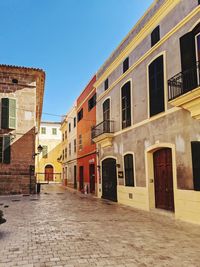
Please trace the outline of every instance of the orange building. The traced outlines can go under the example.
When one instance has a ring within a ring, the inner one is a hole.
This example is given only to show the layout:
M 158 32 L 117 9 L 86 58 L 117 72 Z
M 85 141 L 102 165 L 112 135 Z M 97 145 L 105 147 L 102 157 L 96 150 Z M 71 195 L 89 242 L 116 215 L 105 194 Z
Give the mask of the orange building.
M 93 86 L 96 80 L 96 74 L 90 81 L 86 87 L 77 100 L 77 154 L 78 176 L 78 190 L 89 193 L 96 193 L 96 186 L 97 182 L 96 175 L 96 144 L 92 140 L 92 135 L 91 137 L 92 129 L 96 123 L 96 90 Z

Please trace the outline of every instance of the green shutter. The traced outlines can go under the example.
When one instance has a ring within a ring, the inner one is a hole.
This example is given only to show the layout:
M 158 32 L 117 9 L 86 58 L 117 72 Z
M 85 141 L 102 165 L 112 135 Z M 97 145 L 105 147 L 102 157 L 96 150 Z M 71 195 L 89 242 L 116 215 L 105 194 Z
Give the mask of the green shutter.
M 7 98 L 2 98 L 1 105 L 1 128 L 4 129 L 8 129 L 9 127 L 9 99 Z
M 16 100 L 14 99 L 9 99 L 9 129 L 16 129 Z
M 2 99 L 2 104 L 1 111 L 2 109 L 1 116 L 1 128 L 4 129 L 16 129 L 16 101 L 15 99 L 3 98 Z
M 9 164 L 10 162 L 10 153 L 11 155 L 10 151 L 11 153 L 10 148 L 10 136 L 4 136 L 3 139 L 4 143 L 3 141 L 4 145 L 3 143 L 3 163 Z

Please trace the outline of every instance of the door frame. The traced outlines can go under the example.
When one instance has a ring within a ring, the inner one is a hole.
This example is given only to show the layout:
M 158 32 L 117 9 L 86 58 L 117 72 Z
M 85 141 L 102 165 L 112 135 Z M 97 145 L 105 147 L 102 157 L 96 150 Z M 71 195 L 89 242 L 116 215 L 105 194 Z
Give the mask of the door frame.
M 45 178 L 46 173 L 45 170 L 48 165 L 51 165 L 53 169 L 53 180 L 50 182 L 54 182 L 54 165 L 51 163 L 47 163 L 46 165 L 45 163 L 44 170 L 44 181 L 46 181 L 46 176 Z
M 101 179 L 100 177 L 101 181 L 101 185 L 98 187 L 101 188 L 101 193 L 100 197 L 102 197 L 102 188 L 103 188 L 102 186 L 103 182 L 102 184 L 103 178 L 102 176 L 103 170 L 102 162 L 106 159 L 111 158 L 116 160 L 116 165 L 118 164 L 117 157 L 113 156 L 107 156 L 103 158 L 100 160 L 100 164 L 101 168 L 100 166 L 101 171 L 100 173 Z M 117 166 L 116 168 L 116 175 L 117 183 L 116 185 L 117 189 L 116 187 L 117 193 L 117 203 L 118 201 L 118 187 L 119 183 L 118 181 L 118 177 Z
M 159 143 L 159 142 L 145 149 L 145 159 L 146 179 L 146 183 L 148 191 L 149 201 L 149 209 L 155 209 L 155 198 L 154 179 L 154 166 L 153 153 L 158 150 L 165 148 L 169 148 L 171 149 L 172 163 L 173 184 L 174 204 L 174 214 L 176 210 L 176 204 L 177 184 L 177 180 L 176 161 L 176 154 L 175 145 L 170 143 Z

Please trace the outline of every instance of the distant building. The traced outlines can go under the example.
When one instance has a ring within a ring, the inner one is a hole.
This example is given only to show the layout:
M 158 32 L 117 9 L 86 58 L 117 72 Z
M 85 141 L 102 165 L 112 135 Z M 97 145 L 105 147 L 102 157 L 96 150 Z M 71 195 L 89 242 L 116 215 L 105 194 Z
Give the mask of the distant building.
M 41 122 L 39 134 L 38 139 L 38 145 L 42 146 L 43 149 L 36 159 L 37 164 L 36 165 L 36 169 L 37 181 L 42 182 L 42 181 L 49 182 L 61 182 L 61 176 L 62 168 L 61 164 L 58 160 L 61 153 L 61 145 L 62 135 L 60 129 L 61 124 L 58 122 Z
M 94 76 L 86 87 L 80 95 L 77 100 L 77 153 L 78 175 L 78 189 L 83 192 L 92 193 L 96 193 L 96 186 L 97 182 L 96 175 L 96 145 L 92 139 L 92 129 L 96 124 L 96 90 L 94 87 L 94 83 L 96 80 L 96 76 Z
M 69 187 L 77 188 L 77 119 L 76 115 L 77 111 L 76 107 L 76 103 L 75 103 L 72 108 L 66 116 L 62 123 L 61 127 L 62 135 L 62 168 L 63 184 Z
M 153 4 L 98 71 L 95 86 L 97 94 L 97 124 L 93 131 L 93 139 L 97 145 L 99 159 L 98 163 L 100 174 L 98 181 L 99 187 L 98 196 L 137 208 L 147 210 L 158 209 L 167 210 L 173 212 L 176 218 L 200 224 L 200 103 L 200 0 L 156 0 Z
M 36 137 L 36 133 L 40 126 L 40 122 L 42 111 L 44 89 L 45 77 L 45 72 L 39 69 L 4 65 L 0 65 L 0 128 L 0 194 L 24 194 L 33 193 L 35 190 L 35 157 L 37 142 Z

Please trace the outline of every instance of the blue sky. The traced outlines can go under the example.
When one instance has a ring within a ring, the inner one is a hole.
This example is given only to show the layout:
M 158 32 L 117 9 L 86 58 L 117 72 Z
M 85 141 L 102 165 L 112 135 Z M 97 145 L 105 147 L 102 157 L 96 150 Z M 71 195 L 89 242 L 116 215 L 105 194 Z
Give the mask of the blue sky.
M 0 41 L 0 63 L 30 67 L 42 68 L 46 73 L 45 98 L 44 96 L 43 112 L 48 113 L 61 115 L 65 114 L 70 109 L 74 102 L 90 79 L 118 45 L 151 4 L 154 0 L 0 0 L 0 8 L 1 12 L 0 21 L 1 28 Z M 47 115 L 43 114 L 43 120 L 50 121 L 59 121 L 60 117 Z

